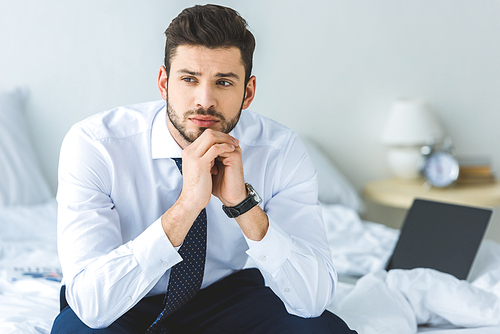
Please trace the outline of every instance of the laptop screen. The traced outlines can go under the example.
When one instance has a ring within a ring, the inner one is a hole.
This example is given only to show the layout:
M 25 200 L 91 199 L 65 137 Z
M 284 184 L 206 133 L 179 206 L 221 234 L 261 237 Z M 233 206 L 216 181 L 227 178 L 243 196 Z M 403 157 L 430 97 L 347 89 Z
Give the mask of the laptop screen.
M 460 279 L 466 280 L 485 232 L 492 215 L 492 209 L 463 206 L 416 199 L 408 212 L 401 230 L 400 236 L 386 269 L 397 269 L 430 268 L 451 274 Z

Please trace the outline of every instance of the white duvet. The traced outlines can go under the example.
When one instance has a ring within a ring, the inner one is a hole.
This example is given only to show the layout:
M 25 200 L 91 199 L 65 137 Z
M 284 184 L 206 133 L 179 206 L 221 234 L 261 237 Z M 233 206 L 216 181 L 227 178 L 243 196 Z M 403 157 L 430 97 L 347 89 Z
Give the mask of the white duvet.
M 453 276 L 430 269 L 394 270 L 387 272 L 383 269 L 397 241 L 398 231 L 376 224 L 362 221 L 354 211 L 345 207 L 336 205 L 323 205 L 323 214 L 336 268 L 339 275 L 365 275 L 359 279 L 354 287 L 339 284 L 340 292 L 334 302 L 329 308 L 345 320 L 351 327 L 364 334 L 405 334 L 416 333 L 420 324 L 428 327 L 420 327 L 420 331 L 439 328 L 474 328 L 467 331 L 455 329 L 456 333 L 479 333 L 478 327 L 483 327 L 480 333 L 500 333 L 500 244 L 485 239 L 480 249 L 471 275 L 470 282 L 457 279 Z M 442 329 L 439 333 L 446 331 Z
M 373 223 L 362 221 L 353 210 L 340 205 L 323 205 L 323 214 L 335 265 L 340 276 L 349 275 L 364 276 L 354 285 L 340 282 L 334 303 L 328 308 L 336 313 L 361 334 L 401 334 L 423 332 L 445 334 L 485 334 L 500 333 L 500 245 L 490 241 L 483 242 L 470 282 L 460 281 L 449 275 L 426 269 L 409 270 L 393 270 L 388 273 L 382 270 L 398 238 L 398 231 Z M 56 250 L 56 203 L 53 199 L 41 205 L 0 208 L 0 333 L 49 333 L 52 322 L 59 312 L 59 293 L 60 283 L 43 279 L 26 278 L 12 281 L 16 268 L 59 268 Z
M 56 250 L 56 203 L 54 199 L 40 205 L 6 207 L 0 208 L 0 333 L 4 334 L 17 333 L 50 333 L 51 324 L 59 311 L 59 295 L 60 283 L 43 279 L 23 278 L 13 281 L 13 277 L 20 278 L 16 269 L 28 269 L 32 271 L 59 268 L 59 263 Z

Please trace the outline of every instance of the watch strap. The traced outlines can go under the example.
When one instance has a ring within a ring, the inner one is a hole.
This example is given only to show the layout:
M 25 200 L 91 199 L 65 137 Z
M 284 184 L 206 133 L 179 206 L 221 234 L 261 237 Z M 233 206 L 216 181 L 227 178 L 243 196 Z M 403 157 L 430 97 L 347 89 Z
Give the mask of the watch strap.
M 224 204 L 222 207 L 223 210 L 229 218 L 235 218 L 245 213 L 263 201 L 250 184 L 246 183 L 245 185 L 247 189 L 248 195 L 242 202 L 235 206 L 231 207 L 226 207 Z

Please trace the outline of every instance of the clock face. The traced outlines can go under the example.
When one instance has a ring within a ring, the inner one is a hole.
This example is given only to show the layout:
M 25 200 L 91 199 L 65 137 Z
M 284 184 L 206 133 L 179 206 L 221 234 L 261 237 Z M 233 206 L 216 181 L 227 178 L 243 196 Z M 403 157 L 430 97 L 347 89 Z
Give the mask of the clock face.
M 444 187 L 448 186 L 457 180 L 459 172 L 459 167 L 458 163 L 454 157 L 447 153 L 443 152 L 435 152 L 428 157 L 425 163 L 423 172 L 425 176 L 430 184 L 436 187 Z

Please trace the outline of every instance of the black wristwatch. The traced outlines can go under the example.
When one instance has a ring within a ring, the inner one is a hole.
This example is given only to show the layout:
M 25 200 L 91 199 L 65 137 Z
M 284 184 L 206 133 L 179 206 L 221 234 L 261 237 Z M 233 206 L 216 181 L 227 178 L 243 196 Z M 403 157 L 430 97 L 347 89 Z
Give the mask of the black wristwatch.
M 245 182 L 245 184 L 248 194 L 247 198 L 237 205 L 233 207 L 227 207 L 223 205 L 222 208 L 223 210 L 229 218 L 235 218 L 245 213 L 255 206 L 261 203 L 262 199 L 251 185 Z

